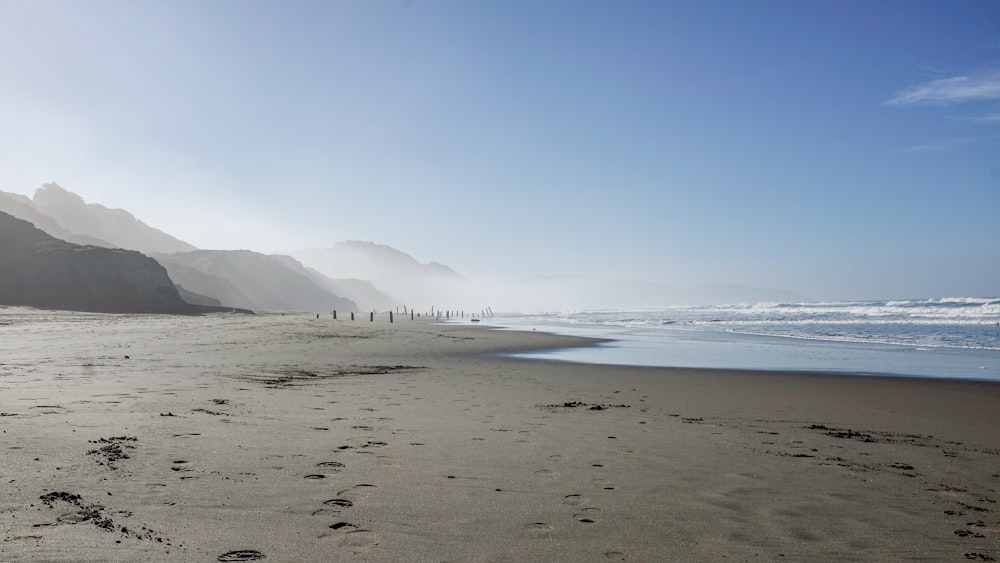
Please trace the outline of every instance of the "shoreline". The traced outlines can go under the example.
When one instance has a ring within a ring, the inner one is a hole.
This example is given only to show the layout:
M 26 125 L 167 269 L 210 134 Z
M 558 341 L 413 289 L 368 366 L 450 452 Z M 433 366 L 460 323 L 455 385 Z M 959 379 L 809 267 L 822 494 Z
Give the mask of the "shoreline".
M 730 365 L 697 365 L 713 363 L 704 359 L 713 355 L 703 348 L 694 356 L 685 348 L 683 343 L 666 340 L 658 343 L 640 338 L 622 338 L 564 334 L 542 326 L 537 332 L 592 340 L 593 345 L 535 349 L 512 353 L 511 357 L 547 361 L 622 366 L 635 366 L 680 369 L 696 369 L 838 375 L 848 377 L 883 377 L 974 381 L 1000 383 L 1000 377 L 995 372 L 995 362 L 1000 361 L 1000 350 L 995 350 L 997 357 L 981 358 L 973 365 L 968 358 L 960 358 L 959 363 L 947 365 L 936 364 L 937 370 L 924 373 L 917 371 L 928 367 L 908 357 L 906 362 L 883 367 L 861 367 L 865 362 L 838 369 L 822 366 L 794 365 L 751 365 L 761 362 L 761 357 L 782 358 L 771 360 L 776 364 L 789 361 L 774 350 L 765 353 L 748 346 L 748 342 L 704 341 L 718 348 Z M 944 347 L 928 349 L 897 344 L 853 342 L 802 338 L 785 336 L 744 334 L 743 336 L 768 341 L 776 349 L 787 348 L 791 353 L 789 357 L 800 354 L 808 357 L 805 349 L 828 353 L 837 353 L 846 359 L 855 357 L 848 351 L 853 350 L 867 359 L 868 366 L 874 366 L 888 357 L 900 354 L 931 352 L 942 357 L 958 352 L 978 352 L 989 353 L 989 349 Z M 692 365 L 672 364 L 663 359 L 676 351 Z M 495 326 L 499 330 L 531 332 L 516 326 Z M 906 371 L 905 364 L 920 367 L 912 371 Z M 800 364 L 806 364 L 815 360 L 799 359 Z M 949 371 L 957 372 L 959 375 L 940 375 Z M 733 364 L 751 364 L 748 368 Z M 603 348 L 602 343 L 615 345 Z M 747 349 L 755 356 L 747 355 Z
M 952 377 L 928 375 L 915 375 L 903 373 L 848 371 L 834 371 L 826 369 L 746 368 L 696 367 L 642 364 L 605 363 L 581 360 L 539 357 L 532 357 L 528 354 L 535 352 L 560 351 L 570 349 L 566 347 L 557 347 L 526 351 L 524 356 L 517 352 L 504 352 L 496 354 L 497 357 L 518 361 L 573 365 L 600 366 L 614 368 L 637 368 L 653 370 L 702 372 L 711 373 L 723 373 L 754 375 L 781 374 L 804 377 L 862 378 L 896 380 L 925 380 L 947 382 L 982 384 L 1000 387 L 1000 381 L 985 378 L 980 379 L 956 376 Z M 578 347 L 587 347 L 586 343 Z
M 911 413 L 915 417 L 921 416 L 936 405 L 938 400 L 944 400 L 943 394 L 956 394 L 968 399 L 967 394 L 983 392 L 987 395 L 984 401 L 975 401 L 980 412 L 989 411 L 991 407 L 1000 408 L 1000 381 L 903 375 L 844 373 L 827 371 L 689 367 L 594 363 L 578 361 L 517 356 L 518 352 L 501 352 L 492 356 L 533 365 L 555 365 L 595 372 L 612 371 L 617 375 L 632 374 L 636 377 L 667 378 L 674 384 L 679 380 L 685 380 L 690 385 L 701 386 L 717 394 L 715 387 L 737 387 L 737 400 L 744 398 L 741 394 L 764 382 L 774 388 L 781 387 L 783 391 L 790 391 L 789 386 L 794 385 L 799 393 L 810 387 L 815 388 L 809 393 L 817 399 L 835 387 L 839 393 L 850 392 L 859 402 L 870 403 L 869 408 L 878 409 L 882 398 L 873 401 L 867 398 L 876 393 L 880 396 L 911 390 L 917 394 L 933 394 Z M 520 333 L 527 337 L 538 335 L 582 340 L 570 347 L 588 347 L 594 341 L 603 341 L 588 337 L 568 336 L 540 331 L 509 331 Z M 988 419 L 1000 423 L 1000 413 L 990 413 Z M 1000 426 L 998 428 L 996 445 L 1000 446 Z M 699 378 L 707 381 L 695 383 Z M 969 413 L 954 413 L 963 416 Z
M 1000 385 L 989 382 L 764 371 L 670 368 L 567 363 L 495 356 L 508 351 L 592 344 L 585 338 L 435 322 L 343 322 L 304 316 L 211 315 L 202 317 L 80 315 L 46 311 L 19 311 L 21 324 L 0 324 L 0 426 L 4 450 L 0 468 L 0 559 L 13 561 L 254 560 L 278 561 L 549 560 L 553 561 L 766 560 L 864 560 L 1000 558 Z

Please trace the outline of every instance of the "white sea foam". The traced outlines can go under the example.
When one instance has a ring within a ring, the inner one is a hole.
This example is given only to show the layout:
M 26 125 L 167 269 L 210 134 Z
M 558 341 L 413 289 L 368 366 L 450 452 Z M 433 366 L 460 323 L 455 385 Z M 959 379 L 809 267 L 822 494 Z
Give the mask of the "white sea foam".
M 955 378 L 1000 381 L 1000 298 L 945 298 L 939 299 L 854 302 L 764 303 L 698 307 L 668 307 L 653 309 L 601 310 L 505 315 L 493 320 L 502 326 L 612 339 L 615 345 L 526 354 L 533 357 L 599 363 L 745 369 L 813 370 L 851 374 L 876 374 Z
M 949 298 L 936 299 L 854 302 L 763 303 L 694 307 L 668 307 L 652 309 L 580 311 L 516 316 L 522 322 L 531 320 L 601 330 L 675 330 L 718 332 L 803 339 L 889 344 L 918 347 L 932 347 L 1000 349 L 1000 298 Z

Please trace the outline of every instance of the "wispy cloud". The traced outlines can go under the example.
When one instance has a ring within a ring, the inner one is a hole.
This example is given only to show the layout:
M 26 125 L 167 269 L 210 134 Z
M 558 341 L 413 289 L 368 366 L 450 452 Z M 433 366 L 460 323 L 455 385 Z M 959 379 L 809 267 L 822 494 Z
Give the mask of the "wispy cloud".
M 984 72 L 935 80 L 914 86 L 905 90 L 893 98 L 885 102 L 888 105 L 907 105 L 927 103 L 935 104 L 944 104 L 996 100 L 1000 100 L 1000 68 Z
M 1000 112 L 998 112 L 993 114 L 970 119 L 972 121 L 977 123 L 990 124 L 1000 124 Z
M 899 150 L 900 153 L 918 153 L 943 151 L 957 148 L 964 145 L 982 140 L 979 138 L 955 138 L 931 143 L 907 147 Z

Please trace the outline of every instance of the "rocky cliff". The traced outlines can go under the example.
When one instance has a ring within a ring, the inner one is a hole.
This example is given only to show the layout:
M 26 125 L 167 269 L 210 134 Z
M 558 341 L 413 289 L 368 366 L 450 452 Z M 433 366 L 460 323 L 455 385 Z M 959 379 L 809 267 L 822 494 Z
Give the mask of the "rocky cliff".
M 53 218 L 37 210 L 32 199 L 18 194 L 8 193 L 0 191 L 0 211 L 29 222 L 53 237 L 80 245 L 89 245 L 113 248 L 117 245 L 89 235 L 74 233 L 64 228 Z
M 291 258 L 270 256 L 246 250 L 204 250 L 191 252 L 155 255 L 156 259 L 167 269 L 171 278 L 188 290 L 220 300 L 224 303 L 256 310 L 325 312 L 335 310 L 346 312 L 358 310 L 355 303 L 332 293 L 319 285 L 304 272 L 302 266 L 296 262 L 292 268 L 288 265 Z
M 0 199 L 0 210 L 29 221 L 50 234 L 71 242 L 129 249 L 145 253 L 193 251 L 195 247 L 146 224 L 123 209 L 111 209 L 95 203 L 88 203 L 80 196 L 64 189 L 55 183 L 49 183 L 36 190 L 33 199 L 13 194 L 3 194 L 5 202 Z M 91 240 L 80 240 L 85 237 Z
M 359 310 L 390 309 L 398 304 L 393 298 L 377 289 L 370 281 L 354 279 L 333 279 L 312 268 L 306 267 L 291 256 L 275 254 L 270 257 L 283 263 L 290 269 L 308 278 L 320 287 L 336 295 L 354 302 Z
M 193 314 L 231 309 L 193 305 L 184 301 L 163 267 L 154 260 L 136 251 L 77 245 L 52 237 L 28 222 L 0 212 L 0 304 L 29 306 L 43 308 L 117 313 L 158 313 Z

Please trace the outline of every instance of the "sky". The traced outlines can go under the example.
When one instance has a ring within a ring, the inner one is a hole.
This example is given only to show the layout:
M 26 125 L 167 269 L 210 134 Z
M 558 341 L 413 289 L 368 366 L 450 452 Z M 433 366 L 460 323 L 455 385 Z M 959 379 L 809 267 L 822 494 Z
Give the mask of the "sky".
M 795 291 L 811 300 L 1000 296 L 1000 3 L 993 0 L 813 1 L 479 1 L 0 0 L 0 190 L 26 194 L 51 181 L 93 202 L 126 209 L 145 222 L 201 248 L 244 248 L 265 252 L 327 247 L 341 240 L 370 240 L 401 249 L 424 262 L 442 262 L 471 278 L 511 279 L 560 274 L 693 285 L 732 282 Z

